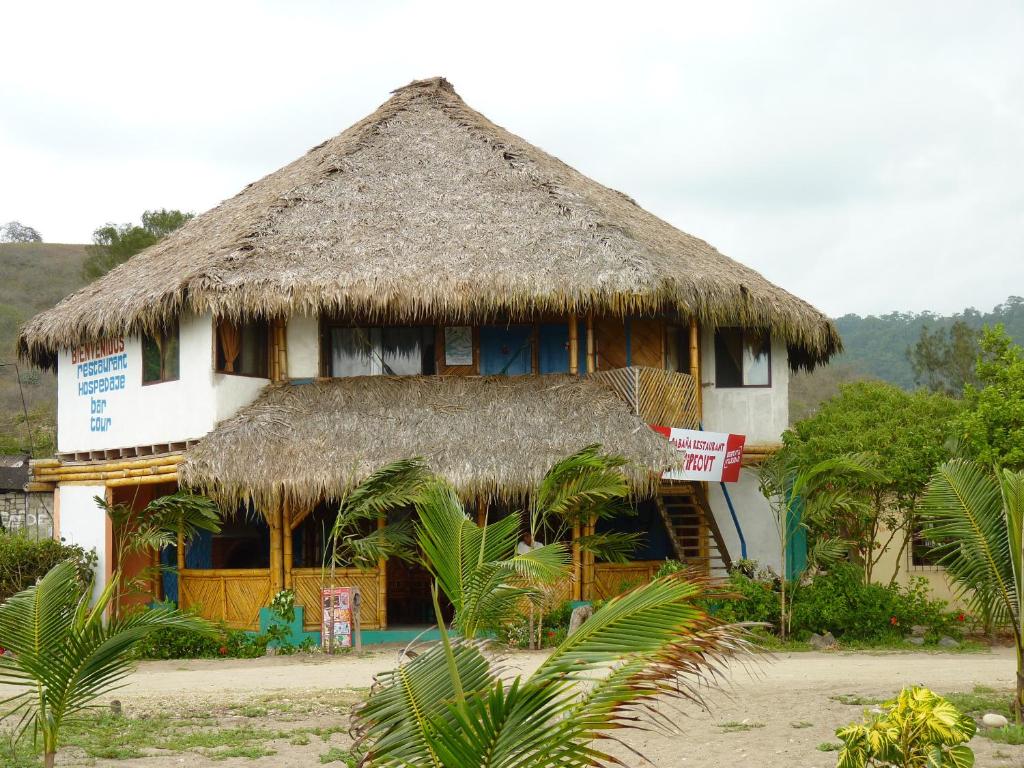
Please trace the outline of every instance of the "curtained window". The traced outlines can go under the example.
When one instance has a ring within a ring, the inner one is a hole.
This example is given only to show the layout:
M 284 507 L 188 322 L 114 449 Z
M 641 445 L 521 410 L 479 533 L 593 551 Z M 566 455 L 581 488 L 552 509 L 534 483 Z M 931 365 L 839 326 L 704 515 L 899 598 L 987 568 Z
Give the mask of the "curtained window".
M 715 353 L 716 387 L 721 388 L 756 387 L 771 387 L 770 334 L 766 331 L 741 328 L 719 328 L 715 334 Z
M 157 333 L 142 333 L 142 384 L 151 384 L 177 380 L 179 376 L 179 330 L 178 323 L 175 319 L 172 326 L 163 329 Z
M 216 363 L 216 371 L 221 373 L 265 378 L 269 378 L 269 329 L 266 321 L 254 321 L 243 323 L 237 323 L 227 320 L 220 320 L 217 324 L 216 342 L 217 346 Z
M 431 326 L 399 326 L 367 328 L 340 326 L 331 326 L 328 336 L 330 346 L 327 359 L 330 375 L 334 377 L 346 377 L 376 375 L 387 375 L 396 376 L 434 374 L 436 370 L 435 329 Z

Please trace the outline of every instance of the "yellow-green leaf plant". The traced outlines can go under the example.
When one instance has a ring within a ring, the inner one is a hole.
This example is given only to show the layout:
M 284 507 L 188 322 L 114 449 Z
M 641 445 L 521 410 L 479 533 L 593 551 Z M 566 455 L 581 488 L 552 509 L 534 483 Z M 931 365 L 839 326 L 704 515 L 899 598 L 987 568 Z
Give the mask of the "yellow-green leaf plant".
M 976 726 L 973 720 L 944 698 L 923 687 L 904 688 L 895 699 L 885 702 L 883 713 L 872 717 L 863 723 L 855 723 L 837 730 L 836 734 L 844 745 L 839 755 L 837 768 L 971 768 L 974 764 L 974 752 L 966 745 L 975 734 Z

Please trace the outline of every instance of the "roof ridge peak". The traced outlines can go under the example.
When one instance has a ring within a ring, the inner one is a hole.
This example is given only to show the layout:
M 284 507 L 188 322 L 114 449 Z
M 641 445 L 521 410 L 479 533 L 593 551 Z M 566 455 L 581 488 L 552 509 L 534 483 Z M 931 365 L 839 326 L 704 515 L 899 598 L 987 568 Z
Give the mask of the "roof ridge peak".
M 453 85 L 443 76 L 436 76 L 430 78 L 414 80 L 404 86 L 399 87 L 391 91 L 392 94 L 397 94 L 409 91 L 416 90 L 425 92 L 427 91 L 442 90 L 457 95 Z

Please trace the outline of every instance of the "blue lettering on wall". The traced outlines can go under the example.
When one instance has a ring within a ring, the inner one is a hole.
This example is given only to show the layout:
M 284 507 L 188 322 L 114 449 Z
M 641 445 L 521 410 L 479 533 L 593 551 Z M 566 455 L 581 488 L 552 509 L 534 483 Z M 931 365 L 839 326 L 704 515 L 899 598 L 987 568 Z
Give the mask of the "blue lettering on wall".
M 123 352 L 75 364 L 78 397 L 89 397 L 90 432 L 107 432 L 112 428 L 113 418 L 110 414 L 112 402 L 105 397 L 96 397 L 96 395 L 115 394 L 126 389 L 128 364 L 127 354 Z M 123 342 L 118 348 L 123 351 Z M 118 349 L 116 344 L 112 349 Z

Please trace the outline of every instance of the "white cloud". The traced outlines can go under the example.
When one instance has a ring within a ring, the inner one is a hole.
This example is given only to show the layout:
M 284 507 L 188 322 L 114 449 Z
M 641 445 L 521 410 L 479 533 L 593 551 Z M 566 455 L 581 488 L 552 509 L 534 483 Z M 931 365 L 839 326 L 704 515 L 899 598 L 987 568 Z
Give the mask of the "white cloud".
M 597 179 L 630 194 L 646 207 L 832 313 L 989 307 L 1024 288 L 1024 188 L 1018 178 L 1024 155 L 1024 10 L 1017 3 L 697 3 L 325 3 L 298 3 L 54 3 L 12 4 L 4 9 L 6 35 L 0 60 L 0 220 L 17 219 L 36 227 L 51 241 L 85 241 L 102 222 L 136 220 L 143 209 L 163 206 L 202 211 L 372 111 L 393 88 L 418 77 L 445 74 L 473 107 Z

